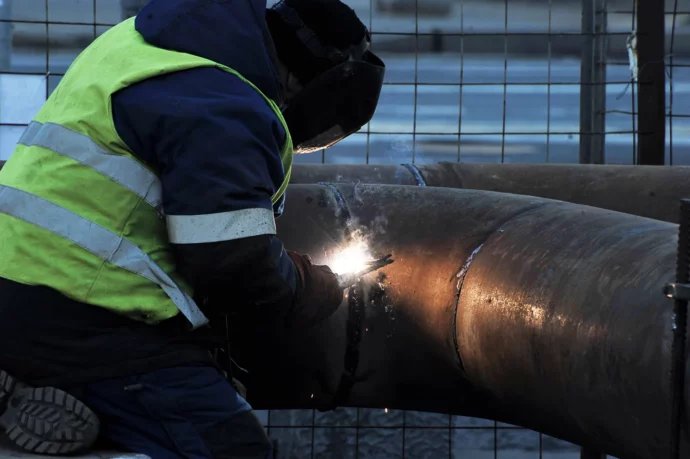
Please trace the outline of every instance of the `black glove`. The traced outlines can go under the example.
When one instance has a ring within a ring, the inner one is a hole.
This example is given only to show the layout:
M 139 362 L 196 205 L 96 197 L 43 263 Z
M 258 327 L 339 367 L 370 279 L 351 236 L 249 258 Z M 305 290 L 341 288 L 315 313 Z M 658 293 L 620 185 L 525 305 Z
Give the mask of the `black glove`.
M 297 270 L 299 277 L 294 301 L 293 312 L 294 326 L 307 327 L 315 325 L 330 317 L 338 308 L 343 300 L 343 289 L 339 287 L 337 277 L 328 266 L 314 265 L 309 256 L 287 251 Z

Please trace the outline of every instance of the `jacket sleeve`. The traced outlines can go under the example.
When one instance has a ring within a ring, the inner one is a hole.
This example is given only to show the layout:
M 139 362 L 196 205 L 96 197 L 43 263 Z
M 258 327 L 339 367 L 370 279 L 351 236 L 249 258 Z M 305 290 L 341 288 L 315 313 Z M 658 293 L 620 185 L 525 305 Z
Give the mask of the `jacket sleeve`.
M 195 288 L 195 296 L 226 313 L 247 306 L 259 307 L 272 316 L 289 314 L 298 280 L 296 271 L 281 242 L 275 235 L 274 215 L 280 211 L 270 200 L 282 182 L 284 175 L 280 153 L 286 135 L 280 122 L 260 94 L 238 78 L 214 67 L 179 72 L 147 80 L 122 90 L 113 96 L 113 115 L 118 133 L 133 152 L 158 171 L 162 182 L 163 204 L 178 271 Z

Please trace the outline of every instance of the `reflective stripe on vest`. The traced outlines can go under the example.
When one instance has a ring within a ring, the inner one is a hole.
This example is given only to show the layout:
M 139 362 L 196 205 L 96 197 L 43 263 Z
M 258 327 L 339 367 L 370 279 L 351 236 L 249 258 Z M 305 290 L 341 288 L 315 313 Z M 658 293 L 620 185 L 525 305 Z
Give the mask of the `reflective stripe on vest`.
M 264 208 L 252 208 L 233 211 L 198 215 L 166 215 L 170 243 L 181 244 L 191 244 L 217 242 L 268 234 L 272 235 L 276 234 L 275 218 L 272 210 Z
M 144 277 L 160 286 L 195 329 L 209 322 L 191 297 L 184 293 L 168 275 L 140 248 L 118 235 L 68 210 L 37 196 L 9 187 L 0 185 L 0 212 L 35 225 L 71 241 L 104 260 L 117 266 Z M 54 123 L 43 124 L 33 121 L 21 137 L 18 143 L 27 146 L 37 146 L 71 158 L 107 177 L 135 193 L 156 209 L 161 203 L 161 184 L 155 174 L 133 159 L 111 153 L 86 136 Z
M 120 236 L 62 207 L 35 195 L 8 186 L 0 185 L 0 212 L 47 230 L 76 244 L 107 262 L 144 277 L 160 286 L 170 298 L 179 310 L 195 328 L 204 325 L 209 322 L 190 296 L 181 291 L 174 281 L 138 247 Z
M 157 176 L 135 160 L 125 156 L 113 154 L 99 145 L 87 136 L 55 123 L 41 123 L 32 121 L 17 143 L 27 146 L 38 146 L 75 160 L 107 177 L 135 193 L 155 208 L 159 207 L 162 199 L 161 184 Z

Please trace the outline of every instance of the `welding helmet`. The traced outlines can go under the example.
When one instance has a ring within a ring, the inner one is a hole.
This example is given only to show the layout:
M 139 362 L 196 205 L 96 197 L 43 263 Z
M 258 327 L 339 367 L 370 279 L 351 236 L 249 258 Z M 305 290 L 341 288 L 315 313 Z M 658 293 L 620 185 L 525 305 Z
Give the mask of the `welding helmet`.
M 281 108 L 292 137 L 295 153 L 306 153 L 329 147 L 358 130 L 370 120 L 375 112 L 383 82 L 385 65 L 370 49 L 370 34 L 351 8 L 338 0 L 282 0 L 266 11 L 266 22 L 275 46 L 277 57 L 287 77 L 281 84 L 284 94 L 288 94 Z M 289 87 L 293 81 L 300 89 L 293 94 Z

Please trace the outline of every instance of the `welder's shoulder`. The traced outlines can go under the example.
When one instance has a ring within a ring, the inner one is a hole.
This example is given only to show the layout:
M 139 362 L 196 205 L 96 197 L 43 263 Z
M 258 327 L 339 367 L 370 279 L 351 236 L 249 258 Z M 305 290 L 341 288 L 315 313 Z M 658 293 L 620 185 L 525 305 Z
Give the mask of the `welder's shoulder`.
M 280 121 L 268 103 L 258 91 L 237 76 L 216 68 L 196 68 L 149 79 L 124 89 L 114 95 L 112 99 L 113 116 L 118 134 L 132 150 L 146 161 L 156 161 L 152 156 L 155 149 L 150 143 L 180 136 L 180 132 L 189 132 L 195 130 L 214 130 L 218 136 L 225 136 L 230 139 L 250 136 L 264 139 L 269 135 L 279 146 L 284 142 L 285 132 Z

